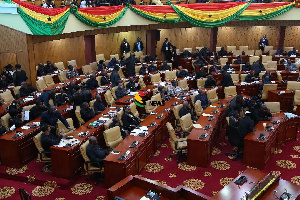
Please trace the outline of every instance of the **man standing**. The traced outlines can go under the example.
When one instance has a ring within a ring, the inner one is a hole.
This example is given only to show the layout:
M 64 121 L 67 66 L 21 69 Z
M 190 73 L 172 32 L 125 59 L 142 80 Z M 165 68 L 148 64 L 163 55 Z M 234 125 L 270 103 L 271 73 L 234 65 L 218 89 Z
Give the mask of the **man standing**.
M 265 34 L 264 33 L 263 38 L 260 39 L 259 44 L 259 50 L 260 48 L 263 52 L 266 45 L 267 47 L 268 45 L 268 39 L 267 39 Z
M 130 77 L 133 76 L 135 76 L 135 63 L 139 62 L 139 60 L 135 58 L 135 54 L 133 53 L 131 53 L 129 58 L 127 58 L 126 63 L 125 61 L 127 75 Z
M 174 48 L 174 47 L 168 40 L 168 38 L 165 38 L 165 40 L 162 46 L 161 51 L 162 52 L 163 52 L 165 56 L 165 60 L 168 60 L 166 61 L 171 62 L 172 56 L 171 47 Z
M 134 47 L 133 50 L 134 52 L 138 52 L 143 51 L 144 45 L 143 47 L 143 43 L 139 37 L 137 38 L 137 42 L 134 43 Z
M 13 73 L 13 77 L 14 85 L 16 86 L 20 86 L 22 82 L 27 82 L 25 81 L 29 78 L 26 76 L 26 72 L 23 70 L 21 70 L 21 66 L 20 64 L 16 64 L 15 67 L 16 71 Z
M 110 86 L 112 87 L 116 86 L 120 83 L 118 82 L 121 82 L 121 79 L 118 73 L 119 69 L 119 65 L 115 65 L 114 67 L 114 71 L 112 72 L 110 77 L 112 85 Z
M 130 44 L 128 43 L 126 38 L 124 38 L 123 44 L 122 42 L 120 49 L 121 47 L 121 56 L 124 54 L 128 53 L 129 51 L 130 53 Z
M 91 77 L 88 81 L 87 79 L 86 85 L 88 90 L 94 90 L 94 89 L 99 87 L 98 81 L 96 79 L 96 75 L 94 74 L 93 73 Z

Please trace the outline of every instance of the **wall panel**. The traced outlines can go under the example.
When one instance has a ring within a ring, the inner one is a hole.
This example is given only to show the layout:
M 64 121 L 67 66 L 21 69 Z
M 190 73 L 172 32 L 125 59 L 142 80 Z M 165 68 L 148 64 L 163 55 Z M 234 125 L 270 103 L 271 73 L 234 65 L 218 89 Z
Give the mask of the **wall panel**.
M 258 44 L 261 37 L 262 39 L 263 34 L 266 34 L 269 41 L 269 45 L 274 47 L 274 49 L 277 49 L 278 36 L 279 32 L 279 27 L 273 26 L 248 26 L 242 27 L 244 26 L 240 27 L 219 27 L 218 30 L 218 37 L 217 46 L 227 46 L 225 45 L 232 46 L 249 46 L 249 49 L 258 49 Z
M 47 63 L 45 62 L 49 60 L 53 63 L 61 61 L 65 63 L 65 66 L 67 66 L 67 61 L 72 60 L 74 60 L 73 59 L 77 61 L 77 65 L 80 66 L 85 65 L 85 47 L 84 38 L 85 37 L 81 36 L 79 37 L 69 38 L 38 43 L 34 44 L 34 57 L 36 66 L 39 62 Z
M 284 46 L 296 47 L 296 48 L 300 53 L 300 26 L 289 26 L 291 27 L 286 27 L 286 31 L 284 43 Z
M 114 33 L 104 34 L 98 34 L 95 36 L 96 54 L 100 54 L 104 53 L 106 59 L 109 59 L 111 54 L 120 54 L 120 46 L 123 41 L 124 38 L 126 38 L 130 45 L 131 51 L 133 51 L 133 46 L 134 42 L 136 42 L 137 37 L 140 37 L 144 45 L 144 55 L 146 51 L 146 31 L 129 31 L 127 32 Z

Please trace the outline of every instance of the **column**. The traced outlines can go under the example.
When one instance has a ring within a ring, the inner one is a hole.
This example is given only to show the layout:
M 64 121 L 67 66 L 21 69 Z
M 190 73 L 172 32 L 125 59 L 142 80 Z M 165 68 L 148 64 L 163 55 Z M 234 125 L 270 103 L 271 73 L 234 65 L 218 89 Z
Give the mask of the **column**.
M 278 40 L 278 45 L 277 49 L 280 49 L 284 47 L 285 34 L 286 30 L 286 26 L 280 26 Z
M 210 50 L 212 51 L 216 51 L 217 37 L 218 32 L 218 28 L 216 27 L 212 28 L 211 27 L 210 40 Z
M 154 59 L 156 55 L 156 30 L 147 30 L 146 35 L 146 53 L 151 55 Z
M 96 61 L 96 57 L 95 44 L 95 35 L 86 35 L 85 37 L 84 35 L 85 47 L 85 56 L 86 64 L 88 64 Z

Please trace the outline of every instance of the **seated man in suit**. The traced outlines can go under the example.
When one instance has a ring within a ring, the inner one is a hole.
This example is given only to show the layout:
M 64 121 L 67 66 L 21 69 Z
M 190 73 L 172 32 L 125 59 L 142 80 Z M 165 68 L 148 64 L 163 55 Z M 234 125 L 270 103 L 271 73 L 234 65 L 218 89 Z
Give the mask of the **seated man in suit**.
M 45 68 L 43 63 L 42 62 L 38 64 L 37 75 L 38 76 L 44 76 L 48 73 L 45 72 Z
M 95 96 L 96 100 L 94 103 L 93 108 L 94 106 L 94 110 L 96 115 L 99 114 L 106 109 L 101 100 L 101 96 L 99 95 L 97 95 Z
M 299 56 L 299 54 L 296 49 L 297 48 L 293 47 L 293 50 L 288 52 L 288 55 L 289 57 L 294 56 Z
M 121 134 L 123 139 L 125 139 L 129 132 L 123 128 L 123 127 L 120 122 L 118 117 L 114 117 L 112 120 L 112 122 L 109 127 L 110 128 L 114 128 L 112 127 L 119 126 L 120 128 Z
M 97 71 L 102 71 L 107 69 L 107 67 L 104 62 L 104 60 L 100 60 L 98 64 L 97 65 Z M 118 64 L 117 62 L 116 64 Z
M 149 73 L 157 72 L 157 68 L 154 64 L 154 62 L 150 62 L 152 63 L 148 66 L 148 69 Z
M 90 136 L 89 139 L 89 143 L 86 150 L 86 153 L 88 157 L 91 161 L 93 166 L 98 167 L 103 167 L 104 165 L 103 161 L 108 154 L 109 156 L 109 152 L 107 150 L 103 149 L 98 145 L 97 138 L 94 136 Z
M 202 66 L 201 66 L 199 71 L 196 72 L 195 79 L 206 78 L 207 77 L 207 73 L 204 67 Z
M 101 84 L 101 86 L 103 86 L 107 84 L 111 84 L 110 83 L 107 72 L 104 71 L 102 74 L 102 76 L 100 80 Z
M 114 68 L 113 72 L 111 74 L 110 79 L 112 84 L 111 87 L 114 87 L 118 85 L 121 80 L 120 75 L 118 73 L 119 69 L 119 65 L 115 65 Z
M 227 71 L 230 70 L 234 70 L 234 69 L 230 64 L 230 62 L 226 62 L 226 66 L 225 64 L 222 69 Z
M 41 114 L 47 110 L 47 107 L 42 103 L 44 102 L 41 102 L 37 101 L 35 106 L 34 106 L 30 109 L 29 116 L 29 120 L 31 121 L 41 116 Z
M 194 102 L 196 103 L 197 100 L 200 100 L 201 101 L 201 105 L 203 109 L 204 109 L 210 105 L 210 101 L 209 103 L 207 96 L 203 90 L 199 89 L 198 92 L 199 94 L 196 96 L 195 97 Z
M 137 88 L 136 85 L 134 81 L 134 79 L 135 78 L 131 77 L 130 76 L 129 81 L 126 86 L 126 90 L 130 90 L 130 91 L 134 92 L 138 90 L 138 86 Z
M 243 100 L 243 96 L 242 95 L 238 95 L 232 99 L 229 105 L 226 109 L 225 111 L 225 115 L 226 117 L 230 116 L 230 113 L 234 112 L 232 111 L 237 111 L 237 113 L 240 113 L 242 109 Z
M 90 120 L 95 117 L 95 114 L 93 110 L 89 105 L 87 102 L 83 102 L 81 108 L 80 112 L 81 116 L 82 119 L 86 122 Z
M 221 83 L 222 83 L 222 87 L 225 88 L 225 87 L 234 86 L 231 75 L 226 71 L 224 70 L 221 71 L 223 77 Z
M 113 69 L 116 64 L 120 65 L 119 61 L 117 61 L 117 60 L 114 56 L 108 64 L 108 68 L 112 68 Z
M 222 46 L 220 51 L 218 52 L 218 56 L 223 57 L 223 56 L 227 56 L 227 52 L 224 47 L 225 46 Z
M 188 58 L 192 57 L 192 54 L 187 50 L 185 50 L 179 55 L 183 58 Z
M 126 96 L 126 89 L 125 91 L 123 83 L 119 83 L 118 87 L 115 91 L 115 92 L 117 99 L 119 99 L 125 96 Z
M 234 64 L 245 64 L 245 61 L 243 61 L 241 56 L 238 56 L 237 60 L 234 61 Z
M 209 69 L 209 73 L 215 72 L 219 72 L 217 71 L 221 70 L 220 66 L 217 66 L 217 64 L 215 61 L 214 63 Z
M 178 70 L 176 73 L 177 78 L 184 78 L 188 76 L 191 76 L 191 74 L 190 74 L 185 70 L 184 70 L 181 65 L 180 67 L 179 65 Z
M 149 54 L 144 57 L 144 62 L 148 63 L 156 60 Z
M 5 75 L 2 75 L 0 81 L 0 89 L 4 89 L 8 87 L 9 84 L 7 80 Z
M 52 99 L 54 104 L 55 105 L 56 105 L 55 98 L 56 93 L 55 89 L 52 89 L 52 90 L 45 92 L 44 92 L 38 97 L 37 101 L 41 101 L 42 102 L 49 108 L 50 108 L 49 100 Z
M 68 89 L 66 87 L 62 87 L 60 94 L 56 95 L 56 104 L 58 107 L 65 104 L 69 102 L 70 98 L 68 95 Z
M 167 61 L 164 61 L 162 66 L 161 64 L 160 70 L 169 70 L 170 71 L 171 69 L 170 65 L 167 64 Z
M 201 66 L 200 67 L 205 65 L 205 62 L 201 59 L 199 58 L 201 57 L 196 57 L 196 59 L 194 63 L 193 63 L 195 67 L 197 66 Z
M 208 75 L 208 77 L 206 81 L 205 80 L 205 84 L 204 87 L 207 88 L 211 88 L 216 87 L 217 84 L 216 83 L 215 78 L 214 80 L 213 75 Z
M 148 65 L 145 63 L 143 63 L 141 69 L 140 67 L 139 73 L 140 75 L 144 75 L 148 74 L 149 70 L 148 72 Z
M 271 114 L 269 109 L 264 105 L 266 104 L 261 104 L 259 108 L 259 109 L 254 110 L 253 117 L 255 118 L 253 119 L 256 125 L 259 121 L 270 121 L 272 118 L 272 114 Z
M 20 93 L 20 97 L 31 96 L 29 95 L 33 96 L 36 91 L 37 91 L 34 87 L 28 86 L 29 85 L 25 82 L 22 82 L 21 85 L 21 87 L 19 91 Z
M 130 132 L 139 125 L 140 121 L 141 122 L 139 118 L 135 117 L 131 111 L 130 107 L 129 106 L 125 106 L 124 109 L 124 113 L 122 117 L 122 120 L 125 131 L 126 129 L 129 133 Z
M 48 74 L 50 74 L 54 73 L 54 70 L 55 72 L 58 68 L 51 63 L 51 61 L 47 61 L 44 70 L 45 68 L 45 72 Z
M 288 60 L 287 63 L 286 67 L 285 65 L 285 70 L 288 71 L 298 71 L 299 69 L 297 65 L 296 67 L 296 64 L 291 62 L 291 60 Z
M 276 55 L 283 55 L 284 50 L 285 49 L 281 48 L 277 50 L 275 54 Z
M 269 76 L 265 76 L 265 77 L 262 83 L 259 88 L 259 90 L 262 94 L 262 91 L 265 83 L 266 84 L 272 84 L 272 82 L 270 80 Z
M 179 110 L 179 114 L 180 118 L 185 115 L 190 113 L 191 115 L 192 116 L 193 116 L 192 113 L 191 107 L 189 103 L 186 101 L 183 102 L 183 107 Z
M 9 120 L 9 125 L 10 127 L 15 126 L 15 128 L 19 128 L 20 127 L 25 123 L 24 120 L 24 113 L 22 112 L 23 113 L 18 113 L 18 112 L 15 108 L 13 111 L 12 109 L 9 113 L 11 117 Z
M 260 61 L 253 62 L 253 65 L 251 66 L 251 70 L 254 70 L 254 75 L 258 77 L 260 72 L 263 71 L 265 71 L 265 67 L 264 66 Z
M 47 124 L 42 124 L 40 127 L 41 132 L 42 130 L 41 140 L 41 144 L 45 152 L 47 152 L 46 155 L 47 157 L 51 157 L 50 151 L 50 147 L 54 145 L 58 145 L 63 136 L 64 132 L 64 130 L 60 132 L 60 136 L 58 136 L 55 134 L 51 132 L 51 127 Z
M 263 84 L 265 81 L 265 77 L 268 76 L 269 76 L 269 81 L 272 81 L 273 79 L 273 75 L 271 75 L 270 71 L 266 71 L 264 75 L 262 76 L 262 80 Z
M 66 78 L 68 79 L 73 78 L 78 76 L 80 74 L 75 70 L 77 69 L 73 69 L 75 68 L 71 65 L 68 66 L 68 71 L 66 73 Z
M 91 77 L 88 81 L 87 79 L 86 86 L 88 90 L 93 90 L 99 87 L 98 81 L 96 79 L 96 75 L 94 74 L 93 73 Z
M 251 70 L 251 66 L 249 62 L 248 61 L 245 63 L 246 64 L 242 66 L 242 71 L 250 71 Z
M 242 138 L 243 138 L 249 133 L 253 131 L 254 127 L 254 122 L 251 118 L 251 112 L 247 111 L 245 112 L 245 116 L 240 119 L 238 129 L 240 133 Z
M 259 79 L 259 77 L 256 77 L 254 74 L 254 70 L 250 70 L 250 72 L 245 78 L 245 82 L 249 82 L 258 81 Z
M 15 95 L 14 100 L 10 103 L 8 112 L 9 112 L 10 115 L 12 115 L 11 112 L 13 111 L 17 111 L 15 112 L 20 113 L 22 112 L 22 108 L 20 102 L 21 100 L 19 95 L 17 95 L 19 94 Z
M 183 89 L 181 87 L 177 86 L 177 82 L 176 80 L 172 80 L 171 82 L 171 86 L 168 86 L 167 91 L 167 96 L 171 98 L 172 97 L 178 96 L 179 95 L 183 93 Z

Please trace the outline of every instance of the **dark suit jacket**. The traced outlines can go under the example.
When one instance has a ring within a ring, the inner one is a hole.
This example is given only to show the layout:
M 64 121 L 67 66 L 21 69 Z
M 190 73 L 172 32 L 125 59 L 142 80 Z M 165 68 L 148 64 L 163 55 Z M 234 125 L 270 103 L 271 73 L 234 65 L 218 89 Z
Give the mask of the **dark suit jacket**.
M 124 41 L 121 45 L 120 50 L 121 48 L 121 54 L 122 56 L 124 52 L 127 53 L 130 51 L 130 45 L 127 41 L 126 44 Z
M 138 52 L 138 42 L 135 42 L 134 45 L 133 50 L 134 52 Z M 143 44 L 143 43 L 144 42 L 140 41 L 140 47 L 142 52 L 144 47 Z
M 117 71 L 113 71 L 111 74 L 110 78 L 112 85 L 112 87 L 117 86 L 119 82 L 121 79 Z
M 225 72 L 224 76 L 223 74 L 222 85 L 223 87 L 234 86 L 231 76 L 228 72 Z

